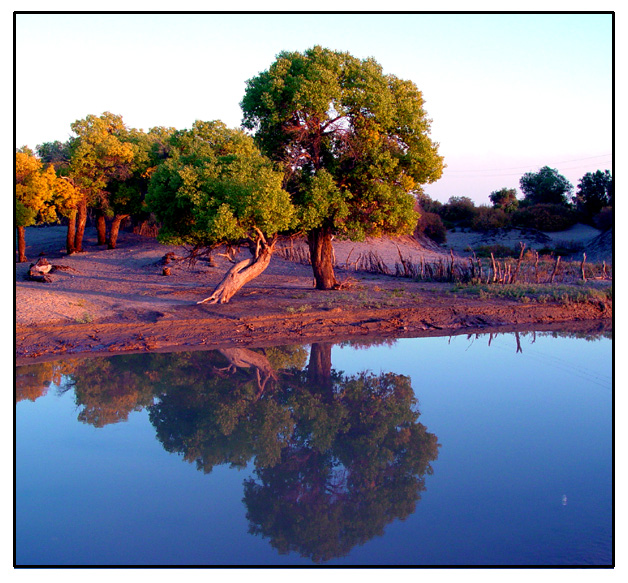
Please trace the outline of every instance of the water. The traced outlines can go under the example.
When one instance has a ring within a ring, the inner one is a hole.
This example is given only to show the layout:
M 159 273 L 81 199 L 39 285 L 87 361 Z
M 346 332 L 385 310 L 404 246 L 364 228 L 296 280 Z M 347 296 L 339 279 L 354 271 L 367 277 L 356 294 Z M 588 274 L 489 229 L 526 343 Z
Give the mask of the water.
M 320 344 L 269 349 L 133 355 L 69 360 L 17 368 L 16 443 L 16 563 L 24 565 L 612 565 L 612 416 L 611 339 L 529 334 L 395 340 L 372 345 Z

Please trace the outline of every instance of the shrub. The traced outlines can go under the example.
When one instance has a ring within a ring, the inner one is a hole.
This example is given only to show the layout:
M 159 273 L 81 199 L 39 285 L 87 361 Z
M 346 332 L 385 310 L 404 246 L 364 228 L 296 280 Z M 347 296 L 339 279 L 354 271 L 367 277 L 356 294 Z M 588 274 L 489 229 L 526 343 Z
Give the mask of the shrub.
M 582 253 L 584 249 L 584 245 L 578 241 L 568 241 L 555 245 L 553 250 L 553 254 L 557 256 L 568 256 Z
M 595 216 L 593 220 L 595 227 L 603 231 L 610 229 L 613 225 L 613 207 L 608 206 L 604 208 Z
M 536 229 L 542 231 L 562 231 L 574 225 L 576 221 L 575 213 L 571 210 L 562 205 L 552 204 L 538 204 L 519 209 L 512 214 L 512 225 L 521 227 Z
M 421 234 L 426 236 L 438 243 L 441 244 L 446 242 L 447 234 L 447 230 L 440 216 L 436 213 L 420 211 L 421 215 L 414 233 L 417 235 Z
M 510 215 L 500 208 L 494 208 L 483 205 L 478 207 L 476 213 L 471 222 L 471 229 L 478 231 L 490 231 L 490 230 L 503 228 L 509 226 L 510 222 Z
M 472 221 L 475 216 L 477 210 L 473 201 L 468 197 L 463 196 L 459 197 L 451 196 L 445 205 L 443 205 L 439 211 L 440 216 L 446 223 L 457 224 L 460 226 L 471 226 Z
M 518 257 L 521 250 L 512 248 L 499 244 L 493 244 L 491 245 L 481 245 L 476 247 L 473 251 L 477 257 L 490 257 L 492 253 L 495 258 Z

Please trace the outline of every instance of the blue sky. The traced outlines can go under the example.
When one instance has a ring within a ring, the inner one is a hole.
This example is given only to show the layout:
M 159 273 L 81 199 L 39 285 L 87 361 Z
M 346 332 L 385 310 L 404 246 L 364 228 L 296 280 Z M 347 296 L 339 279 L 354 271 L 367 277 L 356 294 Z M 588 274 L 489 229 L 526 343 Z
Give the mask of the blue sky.
M 575 185 L 585 172 L 612 167 L 612 20 L 610 15 L 575 14 L 264 14 L 95 15 L 23 14 L 16 18 L 16 146 L 34 146 L 45 141 L 66 140 L 71 134 L 70 123 L 85 116 L 109 111 L 122 115 L 127 125 L 147 130 L 155 126 L 189 127 L 196 119 L 220 119 L 231 127 L 241 124 L 240 103 L 247 79 L 268 68 L 280 50 L 304 50 L 317 44 L 362 58 L 374 57 L 386 72 L 413 81 L 423 93 L 427 112 L 432 121 L 432 133 L 448 166 L 441 180 L 424 188 L 434 198 L 445 202 L 450 196 L 469 196 L 479 203 L 488 203 L 489 192 L 504 187 L 517 187 L 521 175 L 547 165 L 558 169 Z

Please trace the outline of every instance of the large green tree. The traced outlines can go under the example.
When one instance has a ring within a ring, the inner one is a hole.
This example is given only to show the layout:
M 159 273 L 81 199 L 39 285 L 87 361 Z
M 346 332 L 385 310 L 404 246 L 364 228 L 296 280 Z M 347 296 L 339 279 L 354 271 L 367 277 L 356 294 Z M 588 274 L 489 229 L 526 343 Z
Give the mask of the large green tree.
M 334 51 L 317 46 L 304 52 L 281 52 L 268 70 L 249 80 L 241 105 L 243 112 L 243 127 L 252 131 L 263 152 L 284 168 L 284 183 L 299 211 L 300 229 L 307 235 L 317 289 L 331 289 L 338 286 L 333 269 L 332 237 L 360 240 L 367 236 L 412 233 L 417 221 L 414 195 L 422 185 L 440 179 L 444 160 L 437 152 L 437 145 L 429 139 L 430 123 L 425 111 L 422 94 L 413 83 L 383 72 L 382 67 L 372 58 L 361 60 L 347 53 Z
M 568 198 L 574 188 L 571 183 L 555 169 L 545 166 L 537 172 L 529 172 L 523 175 L 520 180 L 520 187 L 524 195 L 524 201 L 527 205 L 546 204 L 554 204 L 568 206 L 569 202 Z
M 196 121 L 192 129 L 176 131 L 170 141 L 169 158 L 159 165 L 151 177 L 147 202 L 162 224 L 158 238 L 163 242 L 210 248 L 223 244 L 249 246 L 251 257 L 235 263 L 210 296 L 198 303 L 227 303 L 243 285 L 262 273 L 270 262 L 278 234 L 293 227 L 295 212 L 288 193 L 282 188 L 282 175 L 267 158 L 262 155 L 252 139 L 241 130 L 229 129 L 221 121 L 206 122 Z

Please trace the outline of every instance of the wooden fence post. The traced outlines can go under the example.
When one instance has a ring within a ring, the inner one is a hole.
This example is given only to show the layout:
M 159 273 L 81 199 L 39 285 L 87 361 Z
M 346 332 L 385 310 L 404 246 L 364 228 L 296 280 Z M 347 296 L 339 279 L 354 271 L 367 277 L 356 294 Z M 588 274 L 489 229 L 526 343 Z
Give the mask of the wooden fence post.
M 585 283 L 587 280 L 585 272 L 586 254 L 587 253 L 583 253 L 583 258 L 581 264 L 581 266 L 582 278 Z

